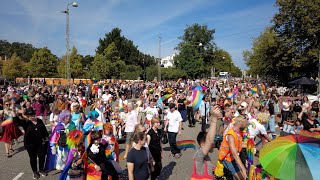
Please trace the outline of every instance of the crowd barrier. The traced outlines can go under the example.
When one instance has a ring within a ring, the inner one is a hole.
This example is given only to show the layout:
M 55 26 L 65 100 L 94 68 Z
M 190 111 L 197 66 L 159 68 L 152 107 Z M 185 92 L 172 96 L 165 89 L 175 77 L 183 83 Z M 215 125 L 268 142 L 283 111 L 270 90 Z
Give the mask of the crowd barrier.
M 44 81 L 49 85 L 61 85 L 76 84 L 80 84 L 81 81 L 86 84 L 95 84 L 93 83 L 97 82 L 90 79 L 71 79 L 68 81 L 67 79 L 61 78 L 16 78 L 16 83 L 23 83 L 25 84 L 32 83 L 36 82 L 41 83 Z M 114 83 L 119 82 L 117 83 L 128 82 L 144 82 L 141 80 L 124 80 L 106 79 L 108 80 L 104 80 L 98 81 L 98 83 L 100 82 L 104 84 L 107 83 Z

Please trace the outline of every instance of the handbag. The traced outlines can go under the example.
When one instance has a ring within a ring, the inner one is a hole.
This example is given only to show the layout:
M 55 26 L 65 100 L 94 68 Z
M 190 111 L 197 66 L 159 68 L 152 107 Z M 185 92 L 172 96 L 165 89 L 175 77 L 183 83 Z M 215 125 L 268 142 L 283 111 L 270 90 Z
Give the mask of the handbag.
M 162 144 L 167 144 L 168 143 L 168 139 L 167 132 L 163 132 L 162 139 L 161 140 Z
M 3 136 L 5 128 L 5 126 L 2 126 L 3 119 L 4 115 L 2 110 L 2 113 L 0 115 L 1 115 L 0 120 L 0 136 Z

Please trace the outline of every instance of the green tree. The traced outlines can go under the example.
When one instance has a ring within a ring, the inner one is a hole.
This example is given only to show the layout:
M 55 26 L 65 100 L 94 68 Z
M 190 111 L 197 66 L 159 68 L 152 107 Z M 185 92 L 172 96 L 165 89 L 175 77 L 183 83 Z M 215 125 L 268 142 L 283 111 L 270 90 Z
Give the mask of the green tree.
M 82 78 L 86 77 L 86 73 L 85 66 L 83 66 L 83 57 L 79 54 L 78 53 L 76 48 L 74 46 L 70 54 L 70 64 L 71 78 Z M 65 55 L 59 63 L 58 68 L 58 72 L 60 77 L 65 77 L 65 76 L 66 56 Z
M 141 66 L 130 65 L 126 65 L 125 68 L 125 73 L 124 73 L 122 78 L 128 80 L 137 80 L 138 78 L 143 79 L 143 68 L 139 67 Z
M 117 54 L 114 54 L 120 59 L 124 61 L 126 65 L 138 65 L 142 67 L 143 67 L 143 59 L 144 59 L 146 66 L 153 65 L 155 65 L 155 58 L 149 55 L 144 54 L 142 53 L 138 50 L 136 44 L 135 46 L 133 42 L 122 35 L 121 34 L 121 29 L 119 28 L 113 28 L 110 33 L 106 33 L 104 38 L 99 40 L 99 45 L 97 48 L 96 53 L 100 54 L 104 54 L 106 49 L 110 44 L 114 43 L 114 46 L 115 44 L 117 50 Z
M 90 69 L 90 76 L 91 78 L 100 79 L 107 79 L 109 78 L 110 68 L 109 68 L 111 63 L 109 59 L 108 59 L 102 54 L 97 53 L 94 58 L 94 60 L 91 68 Z
M 212 56 L 213 52 L 216 47 L 215 43 L 213 42 L 215 30 L 214 29 L 210 29 L 205 25 L 194 24 L 187 27 L 184 31 L 183 36 L 179 37 L 181 41 L 176 48 L 180 53 L 176 56 L 174 58 L 175 65 L 177 68 L 185 71 L 189 77 L 194 78 L 202 77 L 207 76 L 208 72 L 206 68 L 208 64 L 212 64 L 213 60 Z
M 46 47 L 38 49 L 34 52 L 32 57 L 30 61 L 28 66 L 29 68 L 29 75 L 35 77 L 56 77 L 58 72 L 57 69 L 58 62 L 58 58 L 54 55 L 51 52 L 47 47 Z
M 281 48 L 279 48 L 283 57 L 287 60 L 288 66 L 292 66 L 294 71 L 299 71 L 303 74 L 309 75 L 313 72 L 317 72 L 317 66 L 319 53 L 320 43 L 320 0 L 277 0 L 276 4 L 279 10 L 275 15 L 273 20 L 274 24 L 274 29 L 276 33 L 280 40 Z
M 30 44 L 23 43 L 17 42 L 9 43 L 8 41 L 4 40 L 0 40 L 0 56 L 4 58 L 4 56 L 9 57 L 10 57 L 15 53 L 20 57 L 22 61 L 27 62 L 29 62 L 32 57 L 33 54 L 36 49 Z
M 111 43 L 104 49 L 103 53 L 96 53 L 96 55 L 93 62 L 92 61 L 92 66 L 90 70 L 93 74 L 91 76 L 97 79 L 110 79 L 111 77 L 118 78 L 122 75 L 120 73 L 124 72 L 125 64 L 123 61 L 122 62 L 118 56 L 117 57 L 118 52 L 117 47 L 116 49 L 115 43 Z M 117 64 L 118 65 L 120 66 L 118 68 Z
M 23 74 L 22 74 L 24 71 L 23 66 L 24 68 L 24 64 L 23 62 L 20 58 L 16 53 L 13 53 L 10 59 L 6 61 L 4 61 L 2 69 L 2 74 L 6 77 L 12 79 L 16 78 L 17 77 L 23 77 Z
M 252 50 L 250 51 L 247 50 L 242 53 L 246 62 L 250 69 L 247 73 L 254 75 L 259 75 L 265 77 L 279 78 L 283 80 L 288 78 L 290 72 L 297 66 L 294 66 L 294 61 L 286 56 L 284 48 L 281 44 L 281 40 L 280 39 L 272 28 L 266 28 L 265 30 L 258 38 L 254 39 L 253 44 Z

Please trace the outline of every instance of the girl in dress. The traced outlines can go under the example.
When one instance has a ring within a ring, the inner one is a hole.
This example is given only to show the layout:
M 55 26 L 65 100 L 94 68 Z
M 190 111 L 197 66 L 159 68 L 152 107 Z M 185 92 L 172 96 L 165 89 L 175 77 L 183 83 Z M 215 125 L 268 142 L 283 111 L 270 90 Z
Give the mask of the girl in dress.
M 13 139 L 14 140 L 18 139 L 21 135 L 23 135 L 22 131 L 19 129 L 17 125 L 13 123 L 13 119 L 16 118 L 16 109 L 14 106 L 14 102 L 9 96 L 5 96 L 4 103 L 4 108 L 2 116 L 3 116 L 4 121 L 2 123 L 3 128 L 4 126 L 4 131 L 2 136 L 0 136 L 0 142 L 4 142 L 5 144 L 5 149 L 6 155 L 8 158 L 12 157 L 12 154 L 14 151 L 12 147 L 13 143 Z

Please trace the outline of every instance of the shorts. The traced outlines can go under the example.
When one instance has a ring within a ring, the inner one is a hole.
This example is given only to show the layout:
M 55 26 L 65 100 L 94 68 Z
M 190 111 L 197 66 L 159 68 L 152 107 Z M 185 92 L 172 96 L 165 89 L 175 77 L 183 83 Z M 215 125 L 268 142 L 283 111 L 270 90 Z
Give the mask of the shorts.
M 132 139 L 134 132 L 126 132 L 126 144 L 131 144 Z
M 231 171 L 232 175 L 233 175 L 240 171 L 240 169 L 234 159 L 232 162 L 228 162 L 227 160 L 223 160 L 222 163 L 226 169 L 229 169 L 227 170 Z

